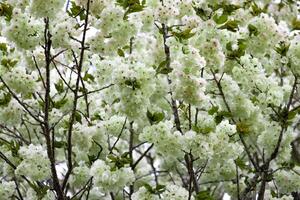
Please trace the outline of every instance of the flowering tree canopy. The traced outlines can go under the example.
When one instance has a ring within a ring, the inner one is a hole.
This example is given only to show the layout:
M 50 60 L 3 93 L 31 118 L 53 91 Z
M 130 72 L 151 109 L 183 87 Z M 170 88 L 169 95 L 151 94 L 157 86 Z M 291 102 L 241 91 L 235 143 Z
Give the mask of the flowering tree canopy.
M 98 200 L 119 200 L 123 199 L 138 200 L 221 200 L 225 193 L 238 200 L 258 199 L 287 200 L 300 199 L 300 140 L 298 136 L 300 120 L 300 40 L 297 1 L 291 0 L 70 0 L 1 0 L 0 5 L 0 159 L 1 170 L 0 199 L 33 200 L 77 200 L 81 199 Z

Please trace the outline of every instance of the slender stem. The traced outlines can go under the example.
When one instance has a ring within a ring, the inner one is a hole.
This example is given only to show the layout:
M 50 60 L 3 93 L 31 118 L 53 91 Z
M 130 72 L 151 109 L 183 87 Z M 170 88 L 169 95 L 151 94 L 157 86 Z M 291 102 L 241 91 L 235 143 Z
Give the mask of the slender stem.
M 62 188 L 65 189 L 67 183 L 70 175 L 73 169 L 72 152 L 72 138 L 73 126 L 75 122 L 75 118 L 77 110 L 78 96 L 79 96 L 78 91 L 79 93 L 80 76 L 82 69 L 84 57 L 85 49 L 85 44 L 86 36 L 88 28 L 89 17 L 90 1 L 91 0 L 88 0 L 87 3 L 86 11 L 86 15 L 84 25 L 83 34 L 81 42 L 81 49 L 80 54 L 79 63 L 76 63 L 77 71 L 77 78 L 74 92 L 74 96 L 72 112 L 69 121 L 69 127 L 67 135 L 67 148 L 68 170 L 65 176 L 65 178 L 63 182 Z
M 49 122 L 50 100 L 51 85 L 50 80 L 50 75 L 51 53 L 51 35 L 49 31 L 49 20 L 47 17 L 45 20 L 45 28 L 44 35 L 45 43 L 45 47 L 44 51 L 45 57 L 46 79 L 45 83 L 46 89 L 45 87 L 44 108 L 44 115 L 43 124 L 42 126 L 44 135 L 46 140 L 47 152 L 50 163 L 54 189 L 59 200 L 63 200 L 65 199 L 58 178 L 56 169 L 55 156 L 53 148 L 54 148 L 52 139 L 55 137 L 53 135 L 51 140 L 51 130 Z

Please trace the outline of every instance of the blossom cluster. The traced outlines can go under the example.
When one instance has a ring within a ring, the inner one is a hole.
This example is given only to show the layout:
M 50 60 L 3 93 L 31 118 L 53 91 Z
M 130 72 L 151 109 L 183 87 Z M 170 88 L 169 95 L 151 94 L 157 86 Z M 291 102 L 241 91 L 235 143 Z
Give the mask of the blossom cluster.
M 0 164 L 1 171 L 0 199 L 90 199 L 178 200 L 221 199 L 226 192 L 234 199 L 248 199 L 257 195 L 258 199 L 291 200 L 300 196 L 299 166 L 300 158 L 299 142 L 300 106 L 299 86 L 300 72 L 300 24 L 297 1 L 246 0 L 85 0 L 2 0 L 0 4 Z

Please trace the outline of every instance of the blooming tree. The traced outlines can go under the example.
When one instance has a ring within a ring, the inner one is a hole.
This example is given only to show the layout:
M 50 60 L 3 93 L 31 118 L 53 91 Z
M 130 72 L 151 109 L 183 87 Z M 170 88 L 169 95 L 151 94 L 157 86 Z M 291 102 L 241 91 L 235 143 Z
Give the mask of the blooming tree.
M 222 199 L 225 193 L 238 200 L 258 199 L 287 200 L 300 199 L 300 158 L 298 132 L 300 121 L 300 40 L 297 1 L 291 0 L 273 1 L 269 0 L 81 0 L 2 0 L 0 4 L 0 109 L 0 160 L 1 170 L 0 199 L 36 200 L 101 199 L 159 200 L 207 200 Z

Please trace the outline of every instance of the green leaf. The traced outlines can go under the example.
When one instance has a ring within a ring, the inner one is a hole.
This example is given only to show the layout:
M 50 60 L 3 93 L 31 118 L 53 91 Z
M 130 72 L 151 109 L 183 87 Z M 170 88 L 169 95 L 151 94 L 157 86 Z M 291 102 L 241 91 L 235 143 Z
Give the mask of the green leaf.
M 10 69 L 14 67 L 18 62 L 19 61 L 11 59 L 5 58 L 4 57 L 1 61 L 1 65 L 7 68 L 8 69 Z
M 114 164 L 114 169 L 119 169 L 125 166 L 125 165 L 129 165 L 131 163 L 132 159 L 130 158 L 130 154 L 127 152 L 123 153 L 121 156 L 117 156 L 110 154 L 106 157 L 110 160 L 110 162 Z
M 76 5 L 77 4 L 73 1 L 71 1 L 71 6 L 70 11 L 67 11 L 68 15 L 74 18 L 78 17 L 79 15 L 80 19 L 80 20 L 84 20 L 86 17 L 86 15 L 84 11 L 85 9 L 83 7 Z
M 158 123 L 163 120 L 165 116 L 163 112 L 159 112 L 151 113 L 148 109 L 147 111 L 147 117 L 150 123 L 150 124 L 154 124 Z
M 267 7 L 261 8 L 254 2 L 252 2 L 251 7 L 251 13 L 253 16 L 257 16 L 261 14 L 261 13 L 265 13 L 267 11 Z
M 123 19 L 127 19 L 129 14 L 136 12 L 139 12 L 143 10 L 145 6 L 146 2 L 147 1 L 143 0 L 141 3 L 139 0 L 117 0 L 117 4 L 121 6 L 126 10 L 124 15 Z
M 133 90 L 138 89 L 142 88 L 141 87 L 141 86 L 136 79 L 131 79 L 133 80 L 127 79 L 129 80 L 125 80 L 125 85 L 130 86 L 128 87 L 132 87 Z
M 125 57 L 125 54 L 123 50 L 119 48 L 117 51 L 118 55 L 121 57 Z
M 67 147 L 67 143 L 64 141 L 55 141 L 54 143 L 54 147 L 57 148 L 66 148 Z
M 61 100 L 54 102 L 54 103 L 53 107 L 57 109 L 59 109 L 63 107 L 68 101 L 68 99 L 66 98 L 62 98 Z
M 275 46 L 275 51 L 282 56 L 286 56 L 290 46 L 290 44 L 286 44 L 285 42 L 280 42 L 277 46 L 276 48 Z
M 183 46 L 182 49 L 183 54 L 189 54 L 190 52 L 189 48 L 187 46 Z
M 218 106 L 212 106 L 208 111 L 209 116 L 210 115 L 214 115 L 213 114 L 217 113 L 217 112 L 219 108 Z
M 84 81 L 88 81 L 93 82 L 95 81 L 95 77 L 92 75 L 88 73 L 86 73 L 83 78 Z
M 197 15 L 204 21 L 206 21 L 210 19 L 210 13 L 206 10 L 202 9 L 204 8 L 193 7 L 196 13 L 196 15 Z
M 230 20 L 228 21 L 223 25 L 220 27 L 218 28 L 221 29 L 226 29 L 230 31 L 235 32 L 238 30 L 238 25 L 239 21 L 237 20 Z
M 269 173 L 266 178 L 266 181 L 269 182 L 273 180 L 274 178 L 274 174 L 273 173 Z
M 235 161 L 236 164 L 240 169 L 245 170 L 249 169 L 249 166 L 247 166 L 244 160 L 240 158 L 237 158 Z
M 153 194 L 154 193 L 154 189 L 153 191 L 152 186 L 147 183 L 146 182 L 143 186 L 146 188 L 149 193 Z
M 236 125 L 237 132 L 244 134 L 248 134 L 250 131 L 249 125 L 245 122 L 238 122 Z
M 224 24 L 228 19 L 228 15 L 224 14 L 223 14 L 220 16 L 219 17 L 216 13 L 213 18 L 213 19 L 216 23 L 217 24 Z
M 237 50 L 233 50 L 232 47 L 232 43 L 230 42 L 226 44 L 226 49 L 228 50 L 227 54 L 227 58 L 230 59 L 236 60 L 234 59 L 239 58 L 244 55 L 247 47 L 247 41 L 243 39 L 238 39 L 238 48 Z
M 13 157 L 17 157 L 18 156 L 18 152 L 20 148 L 20 143 L 15 141 L 11 141 L 10 145 L 7 147 L 9 148 L 11 152 Z
M 183 42 L 186 40 L 187 40 L 195 35 L 196 34 L 192 32 L 192 29 L 186 29 L 186 30 L 179 32 L 173 31 L 172 33 L 175 38 L 180 42 L 182 43 Z
M 0 51 L 5 52 L 3 53 L 7 53 L 7 44 L 5 43 L 0 43 Z
M 253 36 L 257 36 L 259 33 L 258 29 L 253 25 L 249 24 L 248 26 L 249 34 L 250 36 L 255 35 Z
M 149 193 L 153 194 L 158 195 L 162 193 L 166 190 L 166 186 L 164 185 L 159 184 L 155 187 L 153 187 L 147 183 L 146 182 L 143 186 L 146 188 Z
M 171 68 L 167 65 L 168 61 L 164 60 L 166 61 L 162 61 L 159 65 L 156 70 L 156 74 L 170 74 L 168 73 L 172 72 L 173 69 Z
M 75 112 L 75 120 L 80 123 L 82 124 L 82 117 L 80 113 L 79 112 Z
M 10 21 L 12 17 L 13 12 L 12 14 L 13 7 L 9 4 L 6 2 L 1 2 L 0 5 L 0 16 L 4 16 L 6 21 Z
M 291 25 L 292 23 L 292 30 L 300 30 L 300 20 L 296 17 L 292 20 Z
M 215 122 L 218 124 L 225 118 L 231 118 L 232 116 L 230 112 L 226 111 L 222 111 L 218 112 L 215 118 Z
M 236 10 L 241 8 L 242 7 L 237 5 L 224 3 L 219 6 L 223 9 L 223 14 L 231 15 L 235 10 L 236 12 Z
M 274 191 L 276 190 L 271 190 L 271 194 L 273 198 L 277 198 L 278 196 L 278 194 Z
M 200 192 L 196 195 L 195 200 L 215 200 L 213 196 L 211 196 L 209 191 L 202 191 Z
M 62 80 L 60 80 L 55 84 L 54 84 L 56 89 L 59 94 L 63 93 L 64 91 L 64 85 Z
M 0 99 L 0 106 L 7 106 L 11 100 L 11 94 L 10 93 L 6 93 L 5 95 L 4 93 L 4 97 Z

